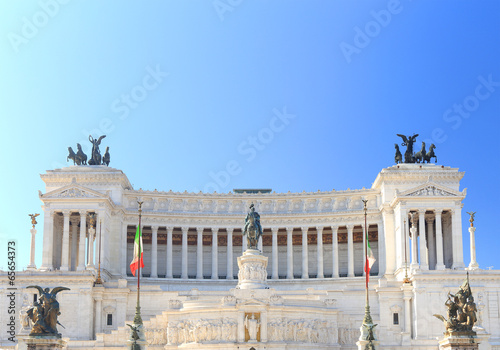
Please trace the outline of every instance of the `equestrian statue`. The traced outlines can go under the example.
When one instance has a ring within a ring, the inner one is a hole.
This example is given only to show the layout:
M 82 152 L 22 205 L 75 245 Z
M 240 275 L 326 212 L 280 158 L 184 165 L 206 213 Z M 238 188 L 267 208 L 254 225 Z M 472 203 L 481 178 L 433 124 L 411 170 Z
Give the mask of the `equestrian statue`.
M 245 224 L 243 234 L 243 236 L 246 236 L 248 244 L 248 249 L 257 249 L 258 242 L 263 233 L 262 228 L 260 221 L 260 216 L 255 210 L 253 202 L 250 206 L 250 210 L 247 215 L 245 219 Z

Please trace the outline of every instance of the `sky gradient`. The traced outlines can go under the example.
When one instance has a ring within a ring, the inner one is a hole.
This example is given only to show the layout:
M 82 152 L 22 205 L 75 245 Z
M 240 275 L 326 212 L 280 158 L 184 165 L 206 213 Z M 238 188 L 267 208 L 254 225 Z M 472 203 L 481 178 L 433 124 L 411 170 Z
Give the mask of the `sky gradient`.
M 498 223 L 499 165 L 497 136 L 500 106 L 500 1 L 445 1 L 240 1 L 236 0 L 119 2 L 41 0 L 0 3 L 0 112 L 3 134 L 1 138 L 0 267 L 6 268 L 7 240 L 18 240 L 18 270 L 29 264 L 30 220 L 27 214 L 41 211 L 38 190 L 45 192 L 39 173 L 66 165 L 67 147 L 81 143 L 89 155 L 88 135 L 107 135 L 100 148 L 110 147 L 111 166 L 125 172 L 135 189 L 186 191 L 228 192 L 234 188 L 270 188 L 277 192 L 325 191 L 369 188 L 380 170 L 394 164 L 394 143 L 402 142 L 396 134 L 419 134 L 415 148 L 420 149 L 420 142 L 435 143 L 438 164 L 466 171 L 460 189 L 468 188 L 463 214 L 464 260 L 469 263 L 468 211 L 476 211 L 477 260 L 481 268 L 499 267 L 497 252 L 500 244 Z M 36 265 L 41 266 L 43 218 L 38 223 Z M 229 178 L 214 180 L 228 166 L 236 169 Z

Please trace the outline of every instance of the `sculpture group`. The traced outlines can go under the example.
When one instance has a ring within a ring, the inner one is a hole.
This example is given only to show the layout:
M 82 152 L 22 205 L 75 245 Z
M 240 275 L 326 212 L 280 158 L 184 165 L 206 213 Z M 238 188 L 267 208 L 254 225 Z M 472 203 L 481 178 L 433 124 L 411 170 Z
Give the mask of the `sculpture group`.
M 400 151 L 398 144 L 395 144 L 396 153 L 395 156 L 395 163 L 426 163 L 424 162 L 430 163 L 431 159 L 435 157 L 435 162 L 437 162 L 437 158 L 434 152 L 436 146 L 432 143 L 428 150 L 430 151 L 426 152 L 426 146 L 425 142 L 422 142 L 421 150 L 415 153 L 413 151 L 413 145 L 419 135 L 415 134 L 412 136 L 406 136 L 401 134 L 397 134 L 397 136 L 401 137 L 403 140 L 402 146 L 407 146 L 406 152 L 404 154 L 404 158 Z
M 57 330 L 57 325 L 62 325 L 56 320 L 60 314 L 59 307 L 59 303 L 56 299 L 57 293 L 63 291 L 71 289 L 62 287 L 54 287 L 51 292 L 48 288 L 43 289 L 38 286 L 29 286 L 25 288 L 36 288 L 39 292 L 39 300 L 33 303 L 32 307 L 27 310 L 27 315 L 31 321 L 32 327 L 29 336 L 54 336 L 61 337 Z
M 107 147 L 104 155 L 102 157 L 99 148 L 102 139 L 106 137 L 106 135 L 103 135 L 96 139 L 89 135 L 89 140 L 92 144 L 92 154 L 91 158 L 87 161 L 87 155 L 83 151 L 81 145 L 77 142 L 77 153 L 75 153 L 71 147 L 68 147 L 69 154 L 66 161 L 73 160 L 74 165 L 104 165 L 109 166 L 110 160 L 109 147 Z
M 446 328 L 446 336 L 457 334 L 462 335 L 474 336 L 475 334 L 473 327 L 477 320 L 477 309 L 471 291 L 468 272 L 467 277 L 457 293 L 454 295 L 448 292 L 448 299 L 445 303 L 447 310 L 447 319 L 443 316 L 435 313 L 434 316 L 443 321 Z

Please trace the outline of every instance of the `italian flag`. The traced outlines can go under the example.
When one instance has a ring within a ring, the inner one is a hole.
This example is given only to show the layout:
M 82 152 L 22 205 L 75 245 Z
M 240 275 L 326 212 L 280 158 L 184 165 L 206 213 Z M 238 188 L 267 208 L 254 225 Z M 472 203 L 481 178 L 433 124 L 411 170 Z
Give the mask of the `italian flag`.
M 133 276 L 136 276 L 136 271 L 137 271 L 139 267 L 139 262 L 142 269 L 144 267 L 143 254 L 142 248 L 143 246 L 142 238 L 142 234 L 140 230 L 140 226 L 138 226 L 137 229 L 134 242 L 134 257 L 130 265 L 131 273 L 132 271 Z
M 366 279 L 366 286 L 368 289 L 369 276 L 371 267 L 372 267 L 376 260 L 373 254 L 368 238 L 368 231 L 366 234 L 366 241 L 367 247 L 365 267 Z

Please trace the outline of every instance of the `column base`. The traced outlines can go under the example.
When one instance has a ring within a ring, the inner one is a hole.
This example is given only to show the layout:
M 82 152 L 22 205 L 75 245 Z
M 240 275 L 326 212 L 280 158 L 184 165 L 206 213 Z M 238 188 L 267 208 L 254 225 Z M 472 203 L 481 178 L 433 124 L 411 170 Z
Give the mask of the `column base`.
M 453 263 L 452 265 L 452 269 L 455 270 L 460 269 L 464 269 L 465 267 L 464 263 L 462 262 L 458 263 Z
M 51 265 L 46 266 L 42 265 L 43 266 L 40 266 L 39 270 L 44 271 L 51 271 L 53 270 L 53 266 Z
M 60 271 L 69 271 L 69 266 L 61 266 L 60 269 Z
M 477 262 L 473 263 L 471 262 L 468 267 L 469 270 L 475 270 L 479 269 L 479 266 Z
M 445 270 L 445 265 L 443 264 L 436 264 L 436 270 Z
M 86 270 L 91 270 L 89 271 L 95 270 L 95 266 L 92 264 L 93 265 L 88 265 L 86 266 Z
M 77 269 L 77 271 L 84 271 L 86 269 L 85 266 L 78 266 Z
M 29 265 L 25 268 L 28 270 L 36 270 L 36 265 Z
M 420 267 L 421 270 L 429 270 L 429 265 L 425 264 L 426 265 L 421 264 Z

